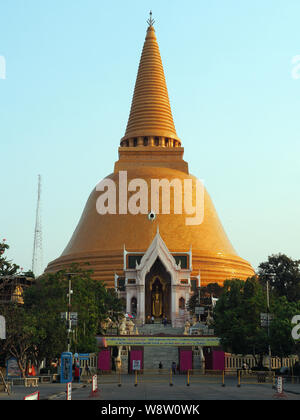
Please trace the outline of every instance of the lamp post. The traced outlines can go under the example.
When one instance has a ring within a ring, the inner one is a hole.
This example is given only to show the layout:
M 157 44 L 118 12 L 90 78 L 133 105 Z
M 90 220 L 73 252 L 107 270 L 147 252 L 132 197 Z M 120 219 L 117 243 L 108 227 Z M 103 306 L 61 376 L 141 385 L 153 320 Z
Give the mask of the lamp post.
M 271 349 L 270 340 L 270 308 L 269 289 L 269 280 L 268 278 L 266 282 L 267 308 L 267 325 L 268 343 L 268 347 L 269 365 L 269 371 L 271 371 L 272 365 L 271 367 L 272 361 Z M 272 279 L 275 277 L 275 273 L 272 273 L 268 274 L 268 277 Z
M 68 292 L 67 296 L 68 300 L 67 309 L 67 335 L 68 339 L 67 342 L 67 351 L 70 352 L 70 333 L 72 332 L 71 317 L 71 299 L 73 294 L 72 285 L 72 280 L 71 282 L 72 275 L 76 275 L 76 273 L 67 273 L 68 281 Z
M 198 280 L 198 305 L 200 309 L 201 306 L 200 291 L 201 287 L 201 283 L 200 270 L 197 277 L 196 277 Z M 201 315 L 199 312 L 198 316 L 198 320 L 200 323 L 201 319 Z

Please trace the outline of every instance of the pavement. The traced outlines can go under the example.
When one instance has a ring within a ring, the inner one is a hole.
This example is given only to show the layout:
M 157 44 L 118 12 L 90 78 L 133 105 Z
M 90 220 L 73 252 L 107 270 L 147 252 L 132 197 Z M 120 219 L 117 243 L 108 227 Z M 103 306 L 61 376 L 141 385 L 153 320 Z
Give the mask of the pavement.
M 168 376 L 160 377 L 156 375 L 137 377 L 137 384 L 133 375 L 122 375 L 120 385 L 118 375 L 108 375 L 104 376 L 98 376 L 98 391 L 93 394 L 91 383 L 72 383 L 71 400 L 126 401 L 144 400 L 148 401 L 153 400 L 159 401 L 166 400 L 178 401 L 189 400 L 197 401 L 206 400 L 272 400 L 277 399 L 296 400 L 300 399 L 300 383 L 284 383 L 283 394 L 277 396 L 276 391 L 270 383 L 257 384 L 258 383 L 241 383 L 240 387 L 237 386 L 237 382 L 235 377 L 226 377 L 224 388 L 218 377 L 200 378 L 192 378 L 188 387 L 185 375 L 177 375 L 172 378 L 172 386 L 170 386 L 170 381 Z M 66 384 L 54 383 L 42 383 L 37 387 L 26 387 L 19 385 L 13 386 L 11 394 L 4 393 L 0 393 L 0 400 L 23 400 L 25 396 L 33 393 L 38 390 L 40 394 L 40 400 L 66 400 Z

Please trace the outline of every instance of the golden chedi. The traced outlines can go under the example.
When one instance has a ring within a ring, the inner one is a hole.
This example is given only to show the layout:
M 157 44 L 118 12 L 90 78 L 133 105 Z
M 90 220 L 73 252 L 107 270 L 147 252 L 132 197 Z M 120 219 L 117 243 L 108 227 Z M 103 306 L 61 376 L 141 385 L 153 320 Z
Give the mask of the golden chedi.
M 226 235 L 210 197 L 204 187 L 197 189 L 197 179 L 188 173 L 188 165 L 183 159 L 184 150 L 175 130 L 161 58 L 152 19 L 150 18 L 139 66 L 127 128 L 119 148 L 119 160 L 115 163 L 114 172 L 91 192 L 78 225 L 70 241 L 60 257 L 49 263 L 46 271 L 55 271 L 66 268 L 72 263 L 89 263 L 95 279 L 103 280 L 108 287 L 117 287 L 120 295 L 126 300 L 127 312 L 135 312 L 140 320 L 144 322 L 151 317 L 166 317 L 172 320 L 172 325 L 183 325 L 187 317 L 185 305 L 191 294 L 201 282 L 201 287 L 211 283 L 223 284 L 226 279 L 235 278 L 246 279 L 254 274 L 254 270 L 248 262 L 238 256 Z M 197 200 L 201 202 L 198 216 L 181 210 L 189 200 L 191 206 L 196 212 Z M 170 200 L 164 204 L 164 192 Z M 108 196 L 110 186 L 110 191 L 115 197 Z M 186 199 L 186 191 L 191 191 Z M 191 189 L 183 188 L 192 185 Z M 180 185 L 184 186 L 180 192 Z

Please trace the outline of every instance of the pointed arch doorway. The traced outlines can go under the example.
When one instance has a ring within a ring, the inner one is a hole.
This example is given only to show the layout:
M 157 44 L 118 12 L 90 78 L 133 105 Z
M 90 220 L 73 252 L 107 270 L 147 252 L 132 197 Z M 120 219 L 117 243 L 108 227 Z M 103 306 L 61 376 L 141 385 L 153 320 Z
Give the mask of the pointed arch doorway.
M 150 270 L 146 275 L 145 280 L 145 308 L 146 322 L 150 322 L 152 315 L 156 321 L 160 321 L 166 317 L 170 322 L 171 318 L 171 275 L 167 271 L 165 267 L 159 258 L 157 258 L 152 266 Z

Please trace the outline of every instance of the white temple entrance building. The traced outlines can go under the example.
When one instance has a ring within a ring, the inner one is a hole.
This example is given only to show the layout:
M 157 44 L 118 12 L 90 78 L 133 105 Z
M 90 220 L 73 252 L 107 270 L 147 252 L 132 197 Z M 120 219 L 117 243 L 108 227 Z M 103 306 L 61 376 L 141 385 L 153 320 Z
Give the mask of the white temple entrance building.
M 118 291 L 119 297 L 126 300 L 126 312 L 135 314 L 137 323 L 142 324 L 150 322 L 153 316 L 156 321 L 161 321 L 166 318 L 173 327 L 182 327 L 189 318 L 189 313 L 185 307 L 192 293 L 191 287 L 192 257 L 192 250 L 181 253 L 171 253 L 157 230 L 157 233 L 149 247 L 144 254 L 138 253 L 127 252 L 124 245 L 124 277 L 115 276 L 115 286 Z

